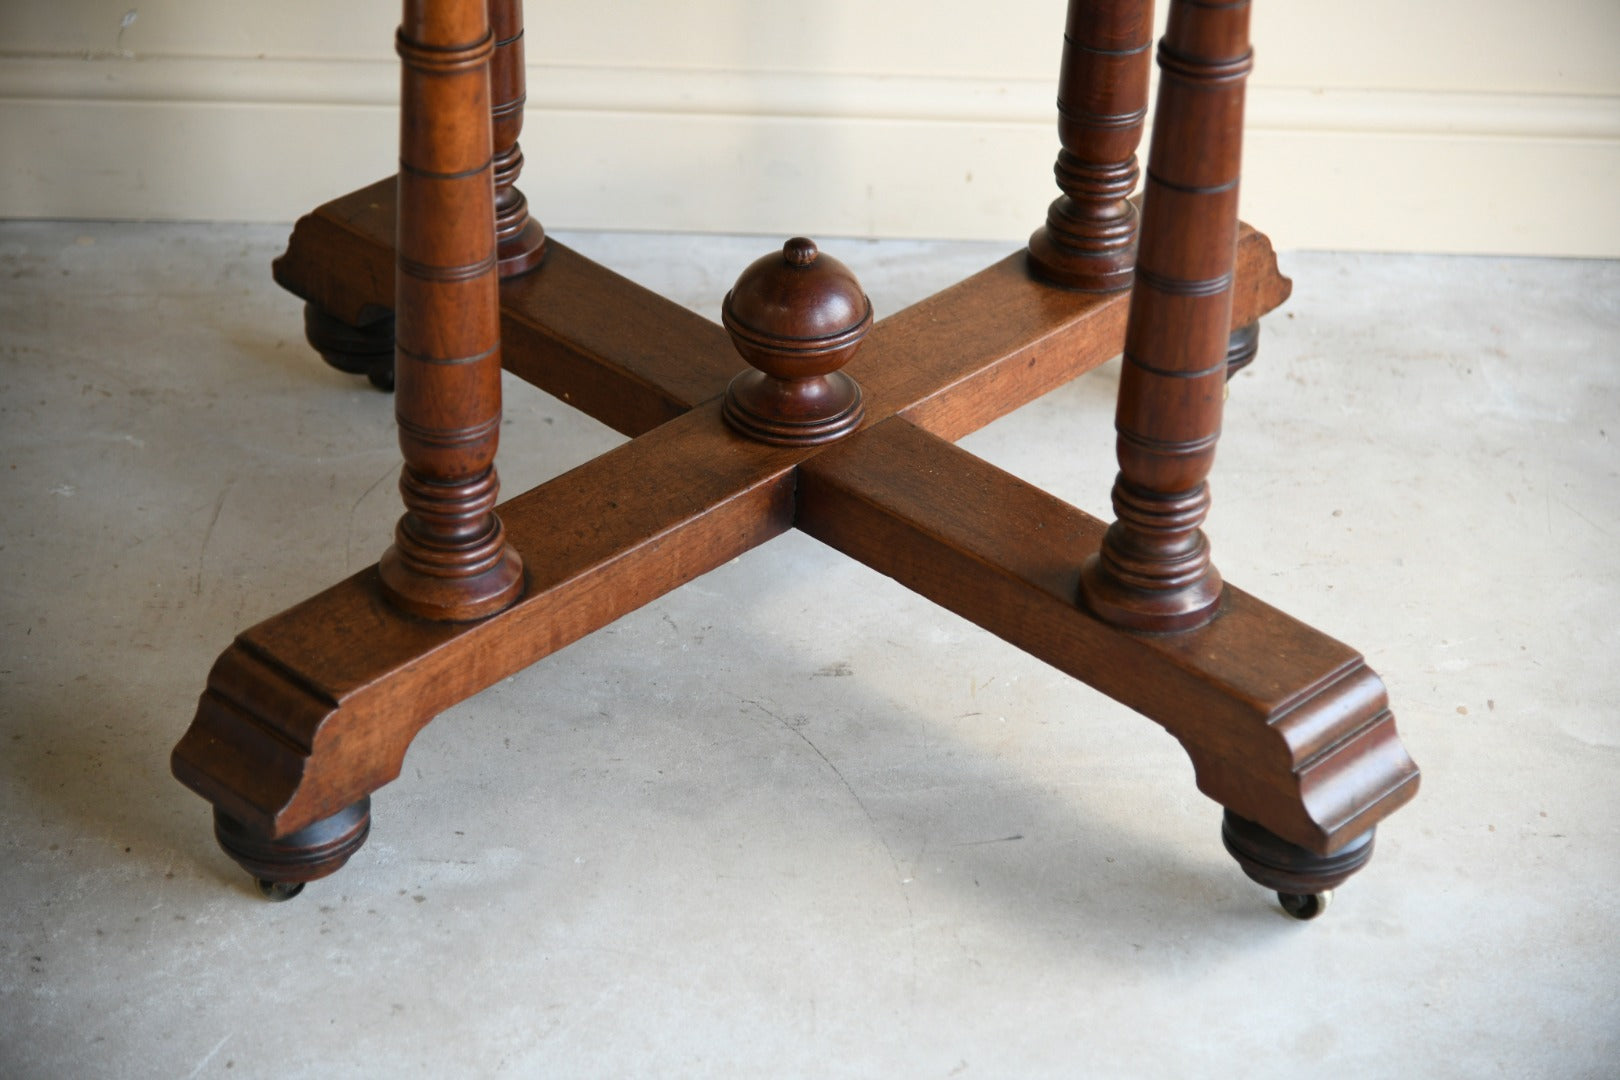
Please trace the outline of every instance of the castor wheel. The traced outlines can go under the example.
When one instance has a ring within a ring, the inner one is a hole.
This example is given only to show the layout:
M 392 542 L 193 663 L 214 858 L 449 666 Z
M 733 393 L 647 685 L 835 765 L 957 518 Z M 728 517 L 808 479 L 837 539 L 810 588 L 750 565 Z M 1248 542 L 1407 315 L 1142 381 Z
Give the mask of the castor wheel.
M 1293 893 L 1279 892 L 1277 896 L 1283 910 L 1297 920 L 1306 921 L 1314 919 L 1321 915 L 1328 907 L 1333 895 L 1332 889 L 1316 893 Z
M 256 877 L 255 882 L 259 891 L 264 898 L 272 902 L 284 902 L 297 896 L 304 890 L 305 882 L 273 881 Z

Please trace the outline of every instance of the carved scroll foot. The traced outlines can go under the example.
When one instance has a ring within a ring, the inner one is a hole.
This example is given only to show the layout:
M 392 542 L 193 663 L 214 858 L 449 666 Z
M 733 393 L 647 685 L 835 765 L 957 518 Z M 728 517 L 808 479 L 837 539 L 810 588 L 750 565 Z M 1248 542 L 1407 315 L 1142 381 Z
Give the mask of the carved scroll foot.
M 365 375 L 374 386 L 386 392 L 394 390 L 394 337 L 395 319 L 391 313 L 363 326 L 353 326 L 326 312 L 312 303 L 305 303 L 305 331 L 307 341 L 331 367 L 347 373 Z
M 1283 909 L 1294 918 L 1305 920 L 1315 918 L 1325 910 L 1334 890 L 1366 864 L 1374 849 L 1375 830 L 1369 829 L 1330 855 L 1321 855 L 1282 839 L 1261 826 L 1227 810 L 1223 818 L 1222 837 L 1228 851 L 1252 880 L 1276 891 Z
M 368 795 L 337 813 L 277 839 L 256 831 L 215 807 L 215 836 L 223 851 L 254 877 L 263 896 L 277 902 L 298 895 L 305 883 L 336 873 L 367 840 L 370 826 L 370 800 Z

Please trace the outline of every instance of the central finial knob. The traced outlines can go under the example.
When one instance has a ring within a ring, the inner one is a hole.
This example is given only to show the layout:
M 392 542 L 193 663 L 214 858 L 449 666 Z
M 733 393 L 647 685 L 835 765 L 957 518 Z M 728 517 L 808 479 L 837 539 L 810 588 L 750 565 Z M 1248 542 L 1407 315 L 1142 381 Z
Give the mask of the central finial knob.
M 812 445 L 830 441 L 856 429 L 863 416 L 861 393 L 855 381 L 838 370 L 852 357 L 873 322 L 872 306 L 852 272 L 837 259 L 821 255 L 812 240 L 797 236 L 784 243 L 780 257 L 773 253 L 757 260 L 744 271 L 722 305 L 722 320 L 739 352 L 754 369 L 738 375 L 728 388 L 723 415 L 733 428 L 750 437 L 779 445 Z
M 796 237 L 788 240 L 784 245 L 783 253 L 788 263 L 796 267 L 806 267 L 815 261 L 819 252 L 814 242 L 808 238 L 802 237 Z

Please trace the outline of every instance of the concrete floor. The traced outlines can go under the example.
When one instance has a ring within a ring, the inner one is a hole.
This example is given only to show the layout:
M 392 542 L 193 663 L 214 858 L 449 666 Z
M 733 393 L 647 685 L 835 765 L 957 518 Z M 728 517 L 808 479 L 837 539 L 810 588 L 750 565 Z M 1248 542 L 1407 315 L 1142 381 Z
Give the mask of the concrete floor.
M 1228 860 L 1181 749 L 1157 727 L 797 533 L 775 541 L 449 711 L 417 739 L 400 779 L 376 795 L 373 838 L 345 870 L 284 905 L 266 904 L 212 842 L 207 805 L 169 778 L 167 763 L 212 661 L 235 633 L 376 559 L 398 513 L 391 399 L 325 367 L 302 345 L 298 304 L 268 280 L 284 228 L 15 224 L 0 226 L 0 766 L 0 1077 L 614 1076 L 1111 1077 L 1611 1077 L 1620 1073 L 1620 937 L 1609 920 L 1620 875 L 1620 263 L 1285 255 L 1296 298 L 1269 322 L 1259 362 L 1233 385 L 1208 531 L 1227 579 L 1363 650 L 1388 682 L 1408 748 L 1426 772 L 1421 796 L 1380 830 L 1378 855 L 1317 923 L 1293 923 Z M 968 438 L 963 445 L 1093 513 L 1107 506 L 1115 367 L 1108 367 Z M 713 316 L 732 277 L 772 240 L 575 235 L 576 247 Z M 520 491 L 618 443 L 616 435 L 510 380 L 501 464 L 507 492 Z M 1003 253 L 980 245 L 832 242 L 886 314 Z

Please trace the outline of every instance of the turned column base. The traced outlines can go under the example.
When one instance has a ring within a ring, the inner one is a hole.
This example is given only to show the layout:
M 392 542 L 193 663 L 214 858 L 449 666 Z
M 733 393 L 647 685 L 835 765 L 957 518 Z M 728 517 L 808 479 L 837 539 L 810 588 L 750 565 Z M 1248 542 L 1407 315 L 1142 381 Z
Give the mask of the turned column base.
M 524 587 L 523 565 L 520 556 L 504 540 L 504 533 L 495 533 L 495 541 L 501 548 L 489 569 L 467 576 L 443 576 L 425 571 L 396 544 L 386 550 L 379 562 L 378 569 L 385 595 L 394 606 L 417 617 L 440 622 L 467 622 L 486 618 L 508 607 L 523 595 Z
M 539 266 L 544 259 L 546 248 L 546 237 L 542 225 L 534 218 L 525 218 L 521 228 L 508 234 L 498 234 L 497 258 L 499 275 L 502 280 L 523 274 Z
M 1227 850 L 1252 880 L 1277 892 L 1280 904 L 1288 914 L 1299 919 L 1312 919 L 1325 910 L 1334 890 L 1364 866 L 1373 854 L 1375 831 L 1371 829 L 1350 841 L 1331 855 L 1321 855 L 1282 839 L 1263 827 L 1227 810 L 1223 817 L 1222 838 Z
M 1098 553 L 1087 558 L 1082 565 L 1079 601 L 1100 618 L 1114 626 L 1145 633 L 1171 633 L 1194 629 L 1210 622 L 1219 612 L 1224 584 L 1219 572 L 1211 565 L 1194 581 L 1173 589 L 1155 590 L 1137 588 L 1122 582 L 1111 572 L 1104 554 Z
M 1137 211 L 1127 203 L 1130 211 L 1111 223 L 1101 237 L 1095 238 L 1090 248 L 1080 248 L 1064 243 L 1063 237 L 1049 225 L 1035 231 L 1029 238 L 1027 256 L 1031 270 L 1039 278 L 1055 285 L 1081 292 L 1111 293 L 1130 288 L 1133 282 L 1137 255 Z
M 276 901 L 289 899 L 301 892 L 305 883 L 336 873 L 368 839 L 370 826 L 370 800 L 368 795 L 338 813 L 277 839 L 262 834 L 215 808 L 215 836 L 222 849 L 254 878 L 263 896 Z

